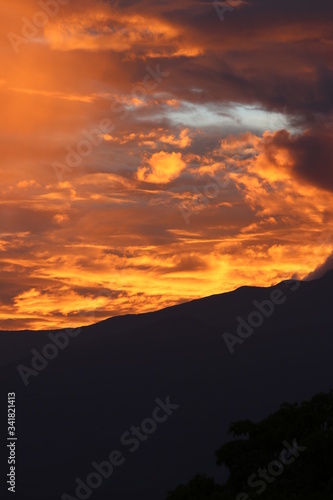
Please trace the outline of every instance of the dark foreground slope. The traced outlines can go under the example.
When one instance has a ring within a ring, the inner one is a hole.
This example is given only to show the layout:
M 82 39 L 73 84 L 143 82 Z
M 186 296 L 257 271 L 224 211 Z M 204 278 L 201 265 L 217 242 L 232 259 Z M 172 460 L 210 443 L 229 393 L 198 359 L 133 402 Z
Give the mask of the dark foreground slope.
M 17 500 L 60 500 L 64 492 L 71 496 L 63 498 L 80 498 L 128 500 L 164 500 L 168 491 L 192 478 L 196 472 L 206 473 L 223 482 L 226 473 L 215 466 L 214 451 L 229 438 L 227 431 L 231 422 L 243 419 L 259 420 L 278 409 L 281 403 L 307 399 L 319 392 L 333 389 L 333 309 L 332 305 L 333 273 L 329 273 L 318 281 L 295 283 L 282 283 L 275 287 L 283 292 L 282 302 L 242 344 L 236 344 L 232 355 L 221 335 L 226 331 L 235 335 L 239 317 L 245 319 L 258 308 L 252 302 L 269 299 L 273 289 L 244 287 L 230 293 L 207 298 L 149 314 L 114 318 L 83 329 L 79 335 L 69 339 L 68 346 L 62 350 L 49 349 L 48 353 L 55 356 L 46 367 L 30 376 L 25 385 L 17 369 L 18 364 L 31 368 L 33 348 L 41 354 L 45 345 L 51 343 L 46 333 L 0 332 L 1 408 L 1 498 L 11 498 L 5 487 L 6 459 L 6 400 L 8 392 L 16 392 L 17 420 Z M 122 453 L 113 457 L 121 463 L 91 496 L 83 491 L 76 495 L 76 478 L 86 479 L 95 470 L 92 464 L 106 461 L 113 449 Z M 164 420 L 165 410 L 153 411 L 169 398 L 172 405 L 179 405 L 165 421 L 154 424 L 150 418 Z M 144 420 L 142 439 L 129 441 L 132 426 L 140 426 Z

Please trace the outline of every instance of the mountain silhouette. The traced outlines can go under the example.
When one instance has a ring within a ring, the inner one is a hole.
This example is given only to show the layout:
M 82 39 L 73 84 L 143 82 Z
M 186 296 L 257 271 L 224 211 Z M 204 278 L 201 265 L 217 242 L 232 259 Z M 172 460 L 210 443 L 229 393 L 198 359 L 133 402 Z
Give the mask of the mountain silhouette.
M 60 331 L 48 332 L 0 332 L 1 410 L 1 431 L 6 439 L 7 419 L 7 393 L 16 392 L 17 459 L 16 500 L 48 500 L 76 498 L 77 477 L 84 483 L 102 462 L 107 462 L 115 449 L 113 472 L 98 488 L 83 487 L 80 491 L 81 498 L 129 500 L 165 500 L 167 492 L 188 481 L 199 471 L 223 483 L 227 476 L 227 470 L 215 465 L 214 451 L 229 439 L 228 432 L 231 422 L 246 419 L 258 422 L 283 404 L 310 399 L 315 393 L 331 391 L 333 383 L 333 309 L 332 304 L 333 270 L 320 279 L 301 282 L 285 281 L 273 287 L 242 287 L 232 292 L 216 295 L 147 314 L 119 316 L 78 330 L 69 330 L 65 337 Z M 145 439 L 133 438 L 132 426 L 146 429 Z M 7 470 L 7 450 L 1 446 L 1 470 Z M 9 493 L 3 480 L 0 488 L 9 499 Z M 32 361 L 37 352 L 38 361 L 32 369 Z M 61 346 L 55 348 L 55 338 Z M 46 359 L 44 367 L 40 355 Z M 159 421 L 152 425 L 155 416 Z

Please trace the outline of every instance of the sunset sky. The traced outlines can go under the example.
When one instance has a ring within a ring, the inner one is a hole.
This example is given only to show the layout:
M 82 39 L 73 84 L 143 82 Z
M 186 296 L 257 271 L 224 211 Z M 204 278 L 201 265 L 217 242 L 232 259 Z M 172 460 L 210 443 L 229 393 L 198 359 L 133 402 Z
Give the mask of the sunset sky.
M 330 266 L 333 243 L 333 9 L 331 1 L 271 0 L 230 1 L 225 7 L 203 0 L 127 0 L 118 2 L 86 0 L 17 0 L 0 5 L 1 47 L 0 93 L 1 107 L 0 329 L 50 329 L 90 324 L 117 314 L 144 312 L 247 285 L 267 286 L 292 277 L 304 278 L 320 266 Z

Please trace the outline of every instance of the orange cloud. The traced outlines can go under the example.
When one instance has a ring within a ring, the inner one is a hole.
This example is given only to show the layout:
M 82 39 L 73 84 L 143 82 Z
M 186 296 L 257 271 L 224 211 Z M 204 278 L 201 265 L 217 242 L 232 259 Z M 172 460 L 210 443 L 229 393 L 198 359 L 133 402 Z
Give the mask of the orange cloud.
M 164 143 L 169 144 L 176 146 L 180 148 L 185 148 L 191 145 L 192 144 L 192 140 L 189 134 L 189 129 L 185 129 L 181 131 L 178 139 L 173 135 L 162 135 L 162 137 L 160 137 L 160 141 Z
M 161 152 L 153 154 L 149 160 L 147 166 L 142 166 L 138 169 L 137 176 L 139 180 L 152 183 L 168 183 L 177 178 L 186 167 L 186 163 L 182 159 L 182 155 L 179 153 L 167 153 L 161 150 Z
M 100 2 L 93 6 L 91 5 L 77 11 L 62 16 L 46 26 L 44 31 L 45 37 L 52 49 L 65 51 L 72 50 L 102 51 L 109 50 L 128 53 L 128 59 L 142 56 L 154 58 L 159 57 L 178 57 L 183 56 L 194 57 L 203 52 L 201 48 L 186 44 L 182 38 L 182 32 L 180 28 L 173 25 L 165 20 L 147 15 L 134 14 L 114 8 L 108 4 Z

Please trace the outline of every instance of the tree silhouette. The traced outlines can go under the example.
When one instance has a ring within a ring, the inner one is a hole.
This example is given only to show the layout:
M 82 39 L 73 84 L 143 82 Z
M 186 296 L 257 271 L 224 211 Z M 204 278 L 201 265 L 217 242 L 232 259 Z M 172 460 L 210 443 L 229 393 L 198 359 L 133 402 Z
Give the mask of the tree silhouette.
M 310 402 L 291 404 L 284 403 L 279 410 L 257 424 L 247 420 L 232 423 L 229 429 L 233 439 L 222 446 L 216 453 L 218 465 L 225 464 L 231 473 L 225 485 L 217 485 L 214 480 L 203 475 L 197 475 L 186 485 L 181 485 L 168 495 L 167 500 L 247 500 L 259 498 L 263 500 L 333 500 L 333 390 L 327 394 L 322 393 L 314 396 Z

